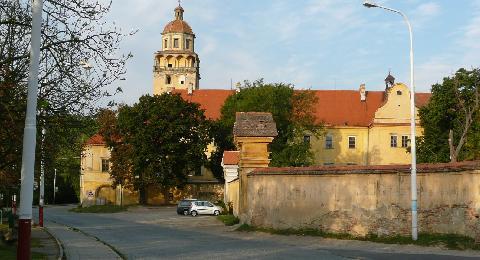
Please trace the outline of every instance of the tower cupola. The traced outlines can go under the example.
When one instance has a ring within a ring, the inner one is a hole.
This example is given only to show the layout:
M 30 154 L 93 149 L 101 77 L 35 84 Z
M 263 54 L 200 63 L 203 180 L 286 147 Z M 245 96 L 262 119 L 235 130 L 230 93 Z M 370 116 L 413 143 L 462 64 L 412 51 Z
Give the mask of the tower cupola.
M 181 6 L 179 2 L 179 6 L 176 8 L 175 8 L 174 12 L 175 10 L 175 19 L 178 20 L 183 20 L 183 16 L 184 10 Z
M 194 90 L 199 89 L 199 84 L 200 76 L 199 69 L 200 60 L 195 50 L 195 35 L 191 27 L 184 19 L 184 10 L 179 1 L 179 5 L 174 10 L 174 19 L 167 24 L 162 32 L 161 49 L 154 54 L 154 64 L 153 68 L 154 80 L 154 94 L 168 93 L 176 89 Z
M 392 76 L 390 70 L 389 73 L 387 77 L 385 79 L 386 89 L 390 88 L 391 87 L 395 84 L 395 78 Z

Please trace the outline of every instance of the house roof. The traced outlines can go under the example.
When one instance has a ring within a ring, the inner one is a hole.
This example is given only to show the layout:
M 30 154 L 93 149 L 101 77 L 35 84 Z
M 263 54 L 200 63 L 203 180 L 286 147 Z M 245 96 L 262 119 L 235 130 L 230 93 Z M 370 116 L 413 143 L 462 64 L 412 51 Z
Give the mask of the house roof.
M 235 92 L 232 90 L 216 89 L 206 89 L 202 90 L 194 90 L 190 96 L 186 90 L 174 90 L 173 93 L 179 93 L 183 99 L 192 102 L 200 104 L 200 108 L 205 110 L 205 116 L 210 119 L 215 120 L 219 119 L 221 115 L 221 109 L 225 101 L 228 97 Z
M 384 91 L 366 91 L 366 102 L 360 101 L 360 93 L 356 90 L 312 90 L 318 98 L 318 102 L 315 113 L 318 121 L 331 126 L 369 126 L 372 122 L 376 112 L 384 103 Z M 205 110 L 205 115 L 210 119 L 215 120 L 220 118 L 221 114 L 221 109 L 226 99 L 235 92 L 233 90 L 207 89 L 202 90 L 194 90 L 192 94 L 188 94 L 186 90 L 174 90 L 174 93 L 178 93 L 186 100 L 192 102 L 199 103 L 201 108 Z M 427 104 L 431 95 L 430 93 L 416 93 L 416 106 L 421 107 Z
M 224 151 L 223 156 L 223 164 L 226 165 L 237 165 L 239 161 L 239 151 Z
M 103 137 L 99 134 L 95 134 L 86 141 L 86 144 L 89 145 L 105 145 L 106 143 Z
M 236 121 L 234 125 L 233 132 L 234 136 L 239 137 L 274 137 L 278 135 L 276 125 L 274 121 L 271 113 L 261 112 L 236 112 Z

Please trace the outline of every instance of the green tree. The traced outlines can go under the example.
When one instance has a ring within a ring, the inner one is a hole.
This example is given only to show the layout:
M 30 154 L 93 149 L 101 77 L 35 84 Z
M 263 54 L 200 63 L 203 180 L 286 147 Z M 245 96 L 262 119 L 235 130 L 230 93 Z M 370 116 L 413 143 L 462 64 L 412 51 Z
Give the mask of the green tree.
M 421 124 L 424 129 L 424 136 L 419 138 L 418 147 L 418 157 L 420 162 L 455 162 L 461 160 L 469 160 L 480 159 L 480 111 L 479 107 L 480 77 L 480 69 L 467 70 L 462 68 L 457 71 L 453 77 L 445 77 L 442 84 L 436 84 L 432 86 L 432 96 L 428 104 L 420 109 L 419 113 Z
M 105 112 L 102 117 L 104 124 L 101 131 L 111 149 L 111 156 L 112 168 L 110 173 L 115 184 L 130 185 L 140 192 L 140 203 L 146 204 L 146 190 L 149 185 L 160 185 L 166 194 L 171 187 L 182 187 L 186 182 L 189 174 L 201 167 L 206 161 L 206 149 L 211 140 L 209 136 L 209 123 L 204 115 L 204 111 L 199 109 L 199 105 L 185 101 L 179 95 L 167 94 L 152 96 L 142 96 L 138 102 L 132 106 L 121 106 L 115 119 L 113 112 Z
M 40 63 L 39 70 L 37 155 L 36 166 L 37 176 L 39 167 L 39 150 L 41 142 L 41 127 L 47 128 L 46 144 L 45 165 L 49 170 L 67 164 L 68 159 L 59 161 L 52 157 L 65 158 L 65 153 L 78 155 L 81 148 L 79 140 L 72 140 L 83 133 L 87 134 L 92 131 L 78 126 L 79 121 L 83 121 L 85 115 L 94 114 L 98 106 L 103 104 L 98 100 L 110 97 L 122 89 L 113 87 L 114 82 L 121 79 L 125 73 L 125 63 L 131 55 L 118 54 L 119 43 L 126 35 L 121 32 L 119 28 L 104 19 L 110 9 L 111 2 L 91 0 L 71 0 L 67 1 L 45 0 L 43 5 Z M 31 17 L 31 1 L 20 1 L 0 0 L 0 126 L 0 191 L 5 190 L 14 191 L 18 188 L 21 163 L 23 130 L 25 117 L 26 97 L 30 53 Z M 79 183 L 72 179 L 73 186 Z M 75 159 L 75 165 L 79 165 L 79 160 Z M 68 127 L 75 127 L 69 131 Z
M 272 154 L 271 166 L 304 166 L 313 164 L 313 155 L 310 149 L 310 142 L 304 142 L 303 136 L 307 133 L 317 137 L 322 134 L 322 126 L 315 121 L 315 105 L 318 101 L 314 93 L 308 90 L 296 91 L 292 85 L 280 83 L 266 84 L 261 79 L 253 82 L 245 81 L 240 91 L 229 97 L 222 108 L 221 113 L 221 117 L 215 124 L 214 132 L 215 139 L 215 143 L 218 148 L 212 157 L 210 167 L 217 178 L 222 178 L 222 173 L 220 165 L 222 155 L 224 150 L 234 149 L 232 131 L 235 120 L 235 112 L 268 112 L 272 113 L 278 131 L 278 135 L 274 140 L 270 146 Z

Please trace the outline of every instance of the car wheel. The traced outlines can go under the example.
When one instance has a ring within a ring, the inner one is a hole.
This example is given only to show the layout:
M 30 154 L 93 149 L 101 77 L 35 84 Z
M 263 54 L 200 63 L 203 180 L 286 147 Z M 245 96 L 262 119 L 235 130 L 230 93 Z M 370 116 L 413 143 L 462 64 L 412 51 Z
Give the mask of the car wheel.
M 188 214 L 188 210 L 184 210 L 183 213 L 183 215 L 187 216 Z
M 194 218 L 195 217 L 198 215 L 197 211 L 192 211 L 191 214 Z
M 215 216 L 218 216 L 220 214 L 219 210 L 215 210 L 214 213 Z

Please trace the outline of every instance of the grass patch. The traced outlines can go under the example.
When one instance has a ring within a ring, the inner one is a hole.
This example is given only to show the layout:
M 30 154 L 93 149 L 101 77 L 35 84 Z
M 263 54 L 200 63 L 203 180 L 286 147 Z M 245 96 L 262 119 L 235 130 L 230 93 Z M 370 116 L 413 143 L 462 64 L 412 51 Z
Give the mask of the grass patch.
M 219 215 L 221 216 L 217 216 L 217 219 L 221 221 L 227 226 L 232 226 L 239 223 L 239 219 L 233 215 Z
M 2 241 L 0 239 L 0 255 L 2 260 L 14 260 L 16 259 L 16 255 L 17 247 L 16 243 L 6 244 Z M 32 259 L 37 260 L 44 260 L 48 259 L 47 255 L 35 252 L 31 252 L 31 255 Z M 32 240 L 32 248 L 33 246 L 34 240 Z
M 357 237 L 349 234 L 333 233 L 329 233 L 316 229 L 278 229 L 254 227 L 246 224 L 244 224 L 236 229 L 237 231 L 250 232 L 256 231 L 279 235 L 315 236 L 327 238 L 341 239 L 344 240 L 355 240 L 366 241 L 389 244 L 409 244 L 423 246 L 438 246 L 454 250 L 463 250 L 467 249 L 480 250 L 480 245 L 475 244 L 475 240 L 472 238 L 455 234 L 434 234 L 420 233 L 417 240 L 413 241 L 411 237 L 396 235 L 398 236 L 381 237 L 371 234 L 364 237 Z
M 127 211 L 128 207 L 124 206 L 110 205 L 93 205 L 95 206 L 83 207 L 79 206 L 76 208 L 71 209 L 68 211 L 79 213 L 115 213 L 120 212 Z

